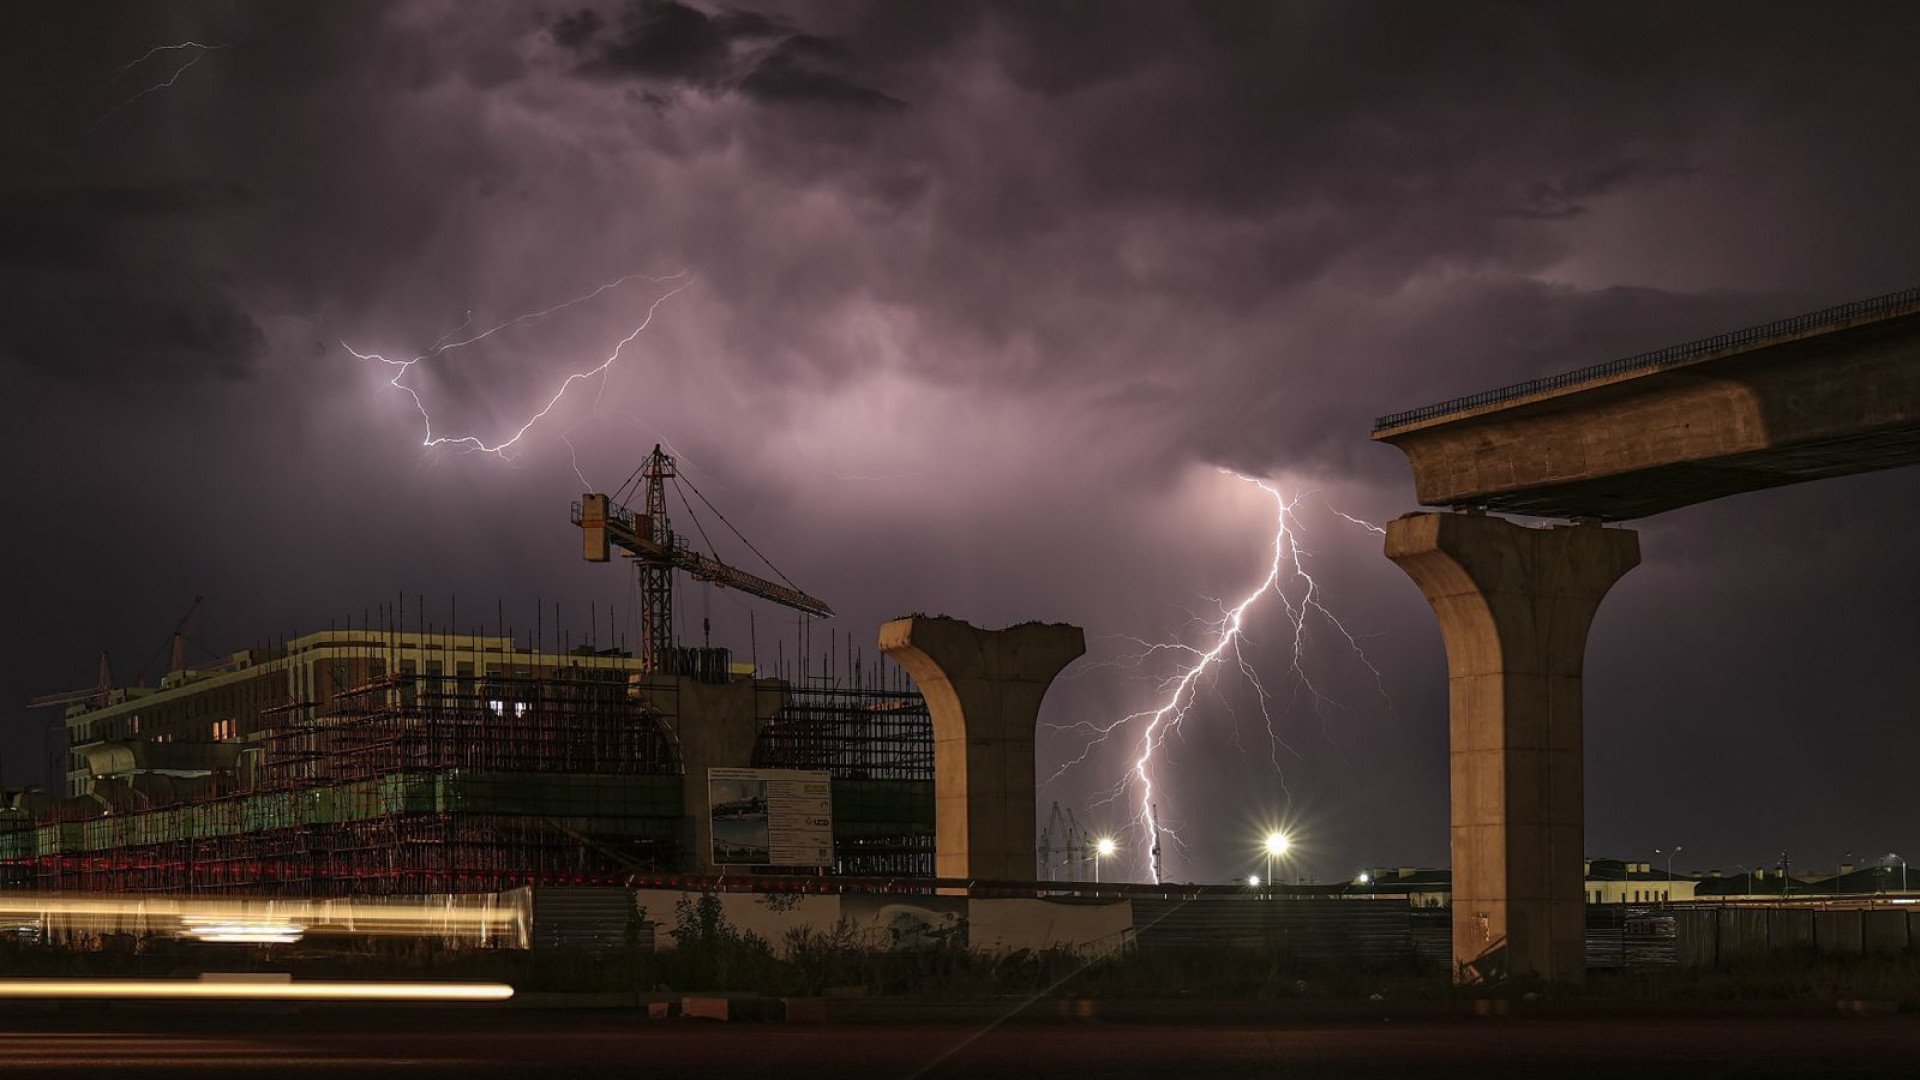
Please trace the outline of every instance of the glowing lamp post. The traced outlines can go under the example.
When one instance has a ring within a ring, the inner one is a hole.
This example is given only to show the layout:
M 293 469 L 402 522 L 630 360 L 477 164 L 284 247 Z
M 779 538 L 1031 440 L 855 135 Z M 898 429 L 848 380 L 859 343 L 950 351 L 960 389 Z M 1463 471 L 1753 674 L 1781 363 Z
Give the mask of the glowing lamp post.
M 1096 841 L 1094 865 L 1094 883 L 1098 884 L 1101 879 L 1100 875 L 1101 861 L 1105 858 L 1112 856 L 1117 850 L 1116 842 L 1110 837 L 1102 837 Z
M 1267 872 L 1266 877 L 1270 884 L 1274 880 L 1274 859 L 1278 856 L 1284 856 L 1291 844 L 1284 833 L 1276 831 L 1268 834 L 1264 844 L 1267 860 Z
M 1667 904 L 1671 906 L 1671 891 L 1674 879 L 1673 870 L 1673 860 L 1675 855 L 1684 850 L 1683 846 L 1677 845 L 1670 851 L 1663 851 L 1657 848 L 1655 850 L 1656 855 L 1664 854 L 1666 858 L 1667 880 L 1667 885 L 1664 898 Z

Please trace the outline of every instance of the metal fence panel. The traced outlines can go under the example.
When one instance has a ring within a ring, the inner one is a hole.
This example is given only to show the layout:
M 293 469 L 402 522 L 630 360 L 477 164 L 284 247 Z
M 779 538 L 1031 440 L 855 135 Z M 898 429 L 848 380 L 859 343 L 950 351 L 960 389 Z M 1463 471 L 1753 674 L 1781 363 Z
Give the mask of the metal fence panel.
M 1823 953 L 1838 955 L 1859 955 L 1863 950 L 1861 911 L 1857 909 L 1838 909 L 1814 911 L 1814 935 L 1816 947 Z

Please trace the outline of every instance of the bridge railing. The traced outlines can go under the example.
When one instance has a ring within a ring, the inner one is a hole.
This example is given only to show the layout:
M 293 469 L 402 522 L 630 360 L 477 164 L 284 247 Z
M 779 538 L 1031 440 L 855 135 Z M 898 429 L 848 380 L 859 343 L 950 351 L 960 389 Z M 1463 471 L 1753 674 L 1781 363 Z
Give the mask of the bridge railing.
M 1877 315 L 1920 304 L 1920 287 L 1868 299 L 1860 300 L 1751 327 L 1598 364 L 1554 376 L 1545 377 L 1380 417 L 1372 425 L 1375 432 L 1441 417 L 1544 392 L 1629 373 L 1675 365 L 1716 351 L 1807 331 L 1837 326 L 1864 316 Z

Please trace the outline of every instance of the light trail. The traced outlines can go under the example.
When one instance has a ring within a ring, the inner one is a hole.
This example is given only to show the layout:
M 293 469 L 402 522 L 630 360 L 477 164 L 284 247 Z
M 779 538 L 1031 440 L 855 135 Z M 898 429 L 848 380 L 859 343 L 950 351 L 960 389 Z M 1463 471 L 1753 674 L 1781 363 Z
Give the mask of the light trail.
M 157 999 L 417 1001 L 504 1001 L 514 996 L 512 986 L 496 983 L 377 982 L 303 982 L 257 978 L 205 977 L 196 980 L 176 979 L 70 979 L 52 978 L 0 979 L 0 998 L 27 999 Z
M 245 897 L 207 898 L 155 895 L 0 893 L 0 925 L 50 938 L 70 933 L 157 935 L 228 941 L 251 940 L 234 935 L 264 935 L 276 940 L 297 940 L 300 936 L 440 937 L 526 947 L 532 913 L 524 903 L 489 895 L 402 898 L 318 899 Z
M 1059 768 L 1054 778 L 1081 764 L 1113 735 L 1142 722 L 1135 755 L 1108 800 L 1133 792 L 1137 803 L 1128 824 L 1142 829 L 1152 880 L 1163 881 L 1162 838 L 1180 842 L 1161 814 L 1156 801 L 1155 768 L 1158 752 L 1190 716 L 1200 692 L 1203 676 L 1230 663 L 1253 688 L 1267 732 L 1274 770 L 1280 775 L 1279 751 L 1286 746 L 1275 724 L 1270 693 L 1242 649 L 1248 616 L 1262 598 L 1272 595 L 1279 601 L 1291 639 L 1289 677 L 1309 695 L 1323 720 L 1336 705 L 1310 675 L 1307 664 L 1310 624 L 1317 620 L 1334 628 L 1373 676 L 1384 698 L 1384 681 L 1352 633 L 1321 601 L 1320 585 L 1306 567 L 1310 555 L 1301 545 L 1297 509 L 1307 493 L 1284 494 L 1265 480 L 1222 469 L 1222 473 L 1259 488 L 1274 504 L 1274 538 L 1264 574 L 1258 584 L 1230 607 L 1223 604 L 1220 618 L 1204 624 L 1211 644 L 1203 648 L 1176 642 L 1139 642 L 1143 652 L 1131 662 L 1136 666 L 1161 653 L 1177 653 L 1188 657 L 1175 674 L 1161 684 L 1161 705 L 1106 723 L 1083 722 L 1065 727 L 1093 735 L 1080 755 Z M 1376 526 L 1333 509 L 1335 515 L 1375 532 L 1384 532 Z
M 471 312 L 462 326 L 441 337 L 426 352 L 408 359 L 393 359 L 377 352 L 361 352 L 341 339 L 342 348 L 361 361 L 381 363 L 396 369 L 388 384 L 408 394 L 424 421 L 423 447 L 454 445 L 501 456 L 558 405 L 575 383 L 606 374 L 618 360 L 626 346 L 647 329 L 660 306 L 693 283 L 689 272 L 684 270 L 662 278 L 633 272 L 602 284 L 591 291 L 538 311 L 525 313 L 459 340 L 450 340 L 471 325 Z M 416 389 L 402 381 L 415 365 L 482 341 L 505 330 L 535 322 L 591 300 L 635 279 L 657 283 L 680 282 L 653 300 L 639 324 L 618 341 L 606 358 L 590 368 L 568 374 L 548 399 L 506 439 L 491 445 L 476 435 L 435 435 L 431 414 Z
M 161 53 L 191 48 L 197 51 L 183 62 L 164 80 L 138 91 L 98 117 L 88 130 L 95 131 L 108 119 L 142 98 L 173 86 L 180 76 L 199 62 L 208 52 L 227 49 L 229 45 L 211 45 L 189 40 L 184 42 L 154 46 L 141 56 L 120 68 L 114 77 L 114 82 L 134 68 Z

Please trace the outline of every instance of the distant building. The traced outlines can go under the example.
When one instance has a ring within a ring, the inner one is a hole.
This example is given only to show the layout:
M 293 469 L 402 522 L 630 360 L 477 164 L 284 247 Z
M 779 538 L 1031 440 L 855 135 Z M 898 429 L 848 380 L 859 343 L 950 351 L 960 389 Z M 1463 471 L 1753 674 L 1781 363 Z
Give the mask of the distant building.
M 1589 904 L 1650 904 L 1694 899 L 1696 878 L 1677 874 L 1670 880 L 1663 869 L 1655 870 L 1650 864 L 1602 858 L 1587 860 L 1585 894 Z M 1413 908 L 1442 908 L 1450 904 L 1451 870 L 1399 867 L 1370 869 L 1350 883 L 1351 890 L 1380 895 L 1404 895 Z
M 1843 864 L 1833 870 L 1788 875 L 1775 868 L 1761 868 L 1725 876 L 1716 870 L 1698 882 L 1697 896 L 1704 899 L 1769 900 L 1822 897 L 1844 899 L 1920 891 L 1920 873 L 1909 874 L 1895 857 L 1862 866 Z
M 586 650 L 565 654 L 542 653 L 504 637 L 359 630 L 329 630 L 294 638 L 281 650 L 243 650 L 213 664 L 167 674 L 157 687 L 123 687 L 107 692 L 105 705 L 70 705 L 65 716 L 66 751 L 63 793 L 71 798 L 90 794 L 96 777 L 150 774 L 188 781 L 244 766 L 240 753 L 271 727 L 289 720 L 310 720 L 339 694 L 390 675 L 417 675 L 455 687 L 489 679 L 542 678 L 567 668 L 639 672 L 640 662 L 627 655 Z M 187 744 L 164 753 L 134 744 Z
M 1697 881 L 1692 875 L 1676 872 L 1670 874 L 1665 867 L 1656 867 L 1648 863 L 1606 858 L 1587 859 L 1585 872 L 1587 901 L 1592 904 L 1641 904 L 1691 900 L 1695 898 Z

